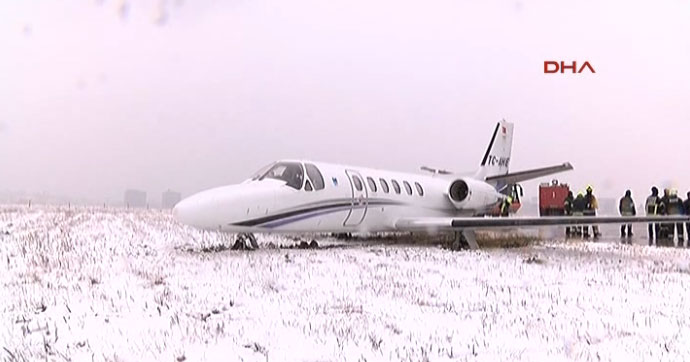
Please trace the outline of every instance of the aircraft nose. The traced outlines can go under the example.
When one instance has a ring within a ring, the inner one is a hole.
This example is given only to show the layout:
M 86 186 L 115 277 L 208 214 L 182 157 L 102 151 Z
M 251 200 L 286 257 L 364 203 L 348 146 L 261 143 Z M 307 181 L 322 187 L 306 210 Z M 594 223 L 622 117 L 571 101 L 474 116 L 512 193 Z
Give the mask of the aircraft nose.
M 205 222 L 207 218 L 207 214 L 209 210 L 210 203 L 207 198 L 197 194 L 186 198 L 177 203 L 173 209 L 173 215 L 174 219 L 183 224 L 196 227 L 200 227 L 205 226 Z
M 260 188 L 243 185 L 231 185 L 203 191 L 185 198 L 175 205 L 173 209 L 173 218 L 179 223 L 201 229 L 212 230 L 218 230 L 237 220 L 246 219 L 251 210 L 263 210 L 259 206 L 268 204 L 273 198 L 273 189 L 269 187 Z
M 188 199 L 184 199 L 179 202 L 174 206 L 173 211 L 173 218 L 177 221 L 183 224 L 188 224 L 190 212 L 190 204 Z

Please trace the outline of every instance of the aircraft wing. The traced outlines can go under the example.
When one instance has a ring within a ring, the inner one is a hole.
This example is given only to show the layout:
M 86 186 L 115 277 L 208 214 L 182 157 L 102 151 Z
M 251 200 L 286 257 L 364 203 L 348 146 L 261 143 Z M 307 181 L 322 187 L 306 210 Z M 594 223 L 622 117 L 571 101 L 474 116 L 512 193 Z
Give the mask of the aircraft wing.
M 541 168 L 517 172 L 500 175 L 486 177 L 486 182 L 501 182 L 507 184 L 513 184 L 527 180 L 538 178 L 544 176 L 562 172 L 572 170 L 573 166 L 568 162 L 560 165 Z
M 399 219 L 396 223 L 396 229 L 407 231 L 450 231 L 526 227 L 581 225 L 606 224 L 658 223 L 671 223 L 690 222 L 690 215 L 680 216 L 561 216 L 539 217 L 469 217 L 405 218 Z

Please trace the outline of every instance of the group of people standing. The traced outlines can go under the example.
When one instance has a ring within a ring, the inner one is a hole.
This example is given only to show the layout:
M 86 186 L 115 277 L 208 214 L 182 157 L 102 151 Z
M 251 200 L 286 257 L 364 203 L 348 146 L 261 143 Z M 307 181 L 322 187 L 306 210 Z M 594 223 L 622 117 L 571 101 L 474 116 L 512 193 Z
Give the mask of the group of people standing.
M 579 216 L 596 216 L 596 211 L 598 208 L 598 203 L 596 198 L 593 193 L 593 189 L 591 186 L 587 186 L 585 193 L 579 192 L 576 198 L 570 190 L 564 202 L 564 210 L 566 215 Z M 585 225 L 586 226 L 572 226 L 566 227 L 566 237 L 579 236 L 586 238 L 590 238 L 589 230 L 589 226 Z M 592 228 L 593 236 L 595 239 L 601 236 L 597 225 L 593 225 Z
M 645 206 L 647 215 L 685 215 L 690 214 L 690 192 L 687 193 L 687 200 L 682 200 L 677 194 L 677 190 L 673 189 L 664 189 L 663 197 L 659 195 L 659 191 L 657 187 L 651 187 L 651 195 L 646 198 Z M 649 246 L 653 245 L 653 240 L 666 239 L 673 239 L 674 233 L 678 234 L 678 246 L 682 246 L 684 239 L 684 227 L 683 223 L 668 224 L 650 223 L 648 227 Z M 690 241 L 690 221 L 686 225 L 688 236 Z
M 651 195 L 647 197 L 645 204 L 646 214 L 650 216 L 663 215 L 685 215 L 690 214 L 690 192 L 687 193 L 687 199 L 683 200 L 677 195 L 677 191 L 673 189 L 665 189 L 662 197 L 657 187 L 652 187 Z M 587 186 L 585 193 L 580 192 L 576 197 L 570 190 L 564 202 L 564 210 L 566 215 L 575 216 L 595 216 L 598 208 L 598 203 L 591 186 Z M 650 223 L 648 227 L 649 246 L 653 245 L 654 240 L 673 238 L 675 232 L 678 236 L 678 245 L 682 246 L 685 239 L 684 227 L 683 223 L 668 224 Z M 621 216 L 636 216 L 637 212 L 631 191 L 626 189 L 625 195 L 619 200 L 619 212 Z M 589 239 L 589 226 L 568 226 L 566 230 L 566 237 L 582 236 Z M 623 224 L 620 229 L 620 235 L 624 243 L 632 243 L 633 229 L 631 224 Z M 595 224 L 592 228 L 594 238 L 601 236 L 598 228 Z M 688 247 L 690 247 L 690 221 L 686 225 L 688 236 Z

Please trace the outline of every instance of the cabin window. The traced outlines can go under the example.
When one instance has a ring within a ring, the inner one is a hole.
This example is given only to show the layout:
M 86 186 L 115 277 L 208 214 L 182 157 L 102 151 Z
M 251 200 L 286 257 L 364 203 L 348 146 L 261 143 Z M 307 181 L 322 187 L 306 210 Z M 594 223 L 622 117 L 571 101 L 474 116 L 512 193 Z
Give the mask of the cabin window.
M 420 195 L 418 196 L 422 196 L 424 195 L 424 191 L 420 183 L 416 182 L 415 181 L 415 186 L 418 194 Z
M 267 178 L 285 181 L 287 186 L 300 190 L 304 182 L 304 171 L 301 163 L 295 162 L 278 162 L 268 169 L 258 180 L 268 179 Z
M 305 184 L 305 190 L 308 191 L 312 191 L 313 189 L 313 188 L 310 181 L 308 179 Z
M 361 180 L 358 176 L 354 175 L 352 177 L 353 183 L 357 191 L 362 191 L 363 189 L 363 184 Z
M 412 190 L 411 186 L 407 181 L 403 181 L 403 184 L 408 195 L 412 195 Z
M 396 194 L 400 194 L 401 193 L 401 189 L 400 186 L 396 180 L 391 180 L 391 183 Z
M 377 187 L 375 182 L 372 177 L 367 177 L 367 182 L 371 191 L 373 192 L 377 192 Z
M 389 193 L 389 187 L 387 182 L 382 178 L 379 179 L 381 186 L 381 187 L 384 193 Z
M 325 184 L 324 179 L 320 171 L 315 165 L 307 163 L 305 164 L 306 172 L 309 178 L 313 183 L 314 189 L 318 191 L 325 188 Z

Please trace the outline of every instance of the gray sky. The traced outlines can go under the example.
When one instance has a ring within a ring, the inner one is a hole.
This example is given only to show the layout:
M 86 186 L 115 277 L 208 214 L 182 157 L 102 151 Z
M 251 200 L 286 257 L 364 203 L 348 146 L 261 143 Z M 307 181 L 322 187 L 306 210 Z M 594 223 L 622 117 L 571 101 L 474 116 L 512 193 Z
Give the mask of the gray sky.
M 651 184 L 674 184 L 684 196 L 690 187 L 690 1 L 488 1 L 484 2 L 379 0 L 287 1 L 129 1 L 96 1 L 3 1 L 0 11 L 0 190 L 26 190 L 102 200 L 120 200 L 125 187 L 146 189 L 155 198 L 168 187 L 187 194 L 210 186 L 238 182 L 275 158 L 303 158 L 415 172 L 421 164 L 462 171 L 477 167 L 496 121 L 504 117 L 516 124 L 511 170 L 571 161 L 577 170 L 559 177 L 579 188 L 590 182 L 604 196 L 618 196 L 629 186 L 640 202 Z M 543 74 L 543 60 L 590 61 L 597 74 Z M 529 197 L 536 195 L 536 182 L 524 184 Z

